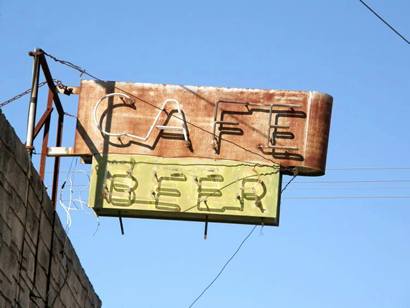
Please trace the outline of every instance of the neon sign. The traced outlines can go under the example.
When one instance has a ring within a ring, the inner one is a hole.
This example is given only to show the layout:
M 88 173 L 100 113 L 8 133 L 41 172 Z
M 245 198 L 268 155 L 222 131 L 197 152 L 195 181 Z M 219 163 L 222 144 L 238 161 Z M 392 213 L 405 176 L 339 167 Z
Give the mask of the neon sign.
M 197 159 L 188 158 L 183 160 L 174 158 L 161 158 L 153 156 L 129 155 L 110 155 L 105 159 L 94 159 L 91 179 L 89 203 L 98 215 L 141 217 L 173 219 L 244 223 L 256 223 L 270 225 L 277 225 L 278 221 L 280 193 L 280 174 L 278 165 L 264 165 L 223 160 Z
M 86 161 L 91 162 L 91 157 L 100 153 L 112 154 L 145 155 L 174 158 L 206 158 L 218 160 L 250 161 L 265 164 L 275 163 L 280 165 L 284 174 L 296 169 L 299 175 L 324 175 L 325 168 L 332 102 L 332 97 L 326 94 L 312 91 L 290 91 L 182 86 L 178 85 L 148 84 L 113 82 L 99 82 L 82 80 L 81 84 L 75 145 L 72 153 L 83 157 Z

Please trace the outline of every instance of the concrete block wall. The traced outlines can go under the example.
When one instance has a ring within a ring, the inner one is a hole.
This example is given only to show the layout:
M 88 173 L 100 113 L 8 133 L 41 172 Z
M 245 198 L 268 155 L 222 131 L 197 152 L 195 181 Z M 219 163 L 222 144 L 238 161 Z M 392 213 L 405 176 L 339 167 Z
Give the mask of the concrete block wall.
M 57 307 L 66 308 L 101 307 L 101 302 L 83 269 L 72 245 L 65 232 L 57 215 L 54 221 L 54 234 L 52 251 L 50 254 L 53 219 L 53 212 L 50 199 L 44 186 L 37 172 L 28 157 L 25 147 L 20 141 L 9 123 L 0 110 L 0 308 L 15 307 Z M 50 256 L 51 254 L 51 274 L 48 273 Z M 47 288 L 48 275 L 50 283 Z

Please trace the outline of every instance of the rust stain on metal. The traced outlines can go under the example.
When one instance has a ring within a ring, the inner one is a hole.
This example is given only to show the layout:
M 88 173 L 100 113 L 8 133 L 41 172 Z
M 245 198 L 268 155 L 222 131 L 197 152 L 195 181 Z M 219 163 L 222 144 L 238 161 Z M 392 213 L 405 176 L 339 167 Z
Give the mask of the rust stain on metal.
M 272 162 L 280 164 L 285 174 L 295 167 L 299 175 L 323 175 L 325 169 L 332 103 L 332 97 L 326 94 L 314 92 L 204 87 L 114 82 L 82 81 L 79 93 L 78 119 L 75 139 L 74 154 L 86 158 L 96 154 L 138 154 L 168 157 L 193 157 L 267 163 Z M 178 101 L 181 113 L 177 109 L 176 104 L 164 104 L 167 100 Z M 115 95 L 101 99 L 106 95 L 111 93 L 121 93 L 125 96 Z M 100 105 L 94 108 L 100 99 Z M 94 112 L 97 124 L 94 121 Z

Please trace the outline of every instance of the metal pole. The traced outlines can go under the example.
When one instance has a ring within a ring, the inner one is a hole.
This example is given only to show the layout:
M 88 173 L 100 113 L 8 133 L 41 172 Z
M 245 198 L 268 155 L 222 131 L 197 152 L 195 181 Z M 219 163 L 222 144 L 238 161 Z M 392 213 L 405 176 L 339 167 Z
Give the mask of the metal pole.
M 39 76 L 39 70 L 40 66 L 39 55 L 42 51 L 39 49 L 35 49 L 35 51 L 28 54 L 34 57 L 33 66 L 32 82 L 32 86 L 29 106 L 27 126 L 27 132 L 26 147 L 29 154 L 32 155 L 33 149 L 33 144 L 35 124 L 36 111 L 38 94 Z
M 49 131 L 51 119 L 51 113 L 48 113 L 48 115 L 44 123 L 44 132 L 43 137 L 41 154 L 40 163 L 40 169 L 39 171 L 40 177 L 43 181 L 45 176 L 45 171 L 47 152 L 48 149 Z M 48 93 L 47 106 L 47 111 L 52 110 L 53 103 L 53 99 L 54 95 L 50 89 Z
M 52 188 L 52 192 L 51 199 L 53 212 L 52 225 L 50 244 L 50 250 L 48 268 L 47 272 L 46 287 L 46 299 L 45 297 L 46 308 L 48 308 L 49 298 L 51 279 L 51 272 L 53 255 L 55 231 L 55 222 L 57 213 L 56 210 L 56 205 L 58 189 L 58 181 L 60 162 L 60 156 L 56 156 L 54 162 L 53 179 Z M 61 146 L 62 142 L 63 126 L 64 118 L 64 114 L 59 114 L 58 119 L 57 129 L 56 144 L 57 147 Z M 54 98 L 57 96 L 53 96 Z
M 205 218 L 205 223 L 204 236 L 204 240 L 206 240 L 208 235 L 208 215 L 206 215 Z

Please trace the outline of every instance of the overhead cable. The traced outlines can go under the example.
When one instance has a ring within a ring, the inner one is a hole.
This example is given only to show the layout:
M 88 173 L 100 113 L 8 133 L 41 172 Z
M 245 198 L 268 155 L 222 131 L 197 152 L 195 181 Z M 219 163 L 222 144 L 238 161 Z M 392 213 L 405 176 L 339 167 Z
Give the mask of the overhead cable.
M 389 179 L 385 180 L 327 180 L 307 181 L 296 181 L 295 184 L 347 184 L 358 183 L 356 184 L 365 183 L 410 183 L 410 180 L 406 179 Z
M 257 226 L 258 225 L 254 225 L 252 229 L 250 231 L 242 241 L 237 248 L 230 258 L 227 260 L 218 273 L 215 277 L 203 290 L 195 299 L 189 306 L 189 308 L 193 307 L 195 304 L 205 293 L 215 282 L 221 275 L 225 269 L 228 265 L 238 253 L 247 240 L 248 240 L 255 230 Z
M 0 109 L 13 102 L 18 100 L 26 95 L 30 94 L 32 90 L 31 88 L 28 89 L 2 102 L 0 102 Z M 44 82 L 40 82 L 38 85 L 39 88 L 47 84 L 47 81 L 42 81 Z
M 205 293 L 216 281 L 221 275 L 225 269 L 228 265 L 238 253 L 247 240 L 248 240 L 255 230 L 257 226 L 258 225 L 254 225 L 252 229 L 250 231 L 245 237 L 232 255 L 225 263 L 215 277 L 203 290 L 194 300 L 189 306 L 189 308 L 193 307 L 195 304 Z M 294 180 L 296 178 L 297 174 L 295 174 L 287 183 L 282 189 L 281 192 L 282 194 Z
M 404 41 L 408 44 L 410 44 L 410 41 L 405 37 L 389 23 L 379 14 L 373 9 L 364 1 L 363 0 L 359 0 L 364 6 L 380 20 L 388 27 L 397 35 Z
M 13 102 L 18 100 L 26 95 L 30 94 L 32 90 L 32 88 L 30 88 L 2 102 L 0 102 L 0 109 Z M 67 86 L 64 85 L 61 81 L 57 79 L 53 79 L 56 84 L 57 88 L 64 90 L 67 90 Z M 38 84 L 38 88 L 40 88 L 47 84 L 47 81 L 43 81 Z M 67 113 L 65 113 L 66 115 L 71 116 L 73 116 Z
M 377 195 L 355 195 L 348 195 L 344 196 L 340 195 L 341 196 L 300 196 L 286 197 L 283 199 L 302 200 L 319 200 L 323 199 L 323 200 L 344 199 L 410 199 L 410 195 L 402 195 L 404 196 L 396 195 L 389 195 L 391 196 L 385 195 L 387 196 Z
M 86 75 L 102 83 L 106 83 L 106 81 L 100 78 L 95 75 L 90 73 L 85 69 L 69 61 L 63 60 L 56 57 L 44 51 L 43 51 L 45 55 L 53 60 L 58 63 L 62 64 L 71 68 L 79 72 L 80 72 L 80 78 L 82 75 Z M 221 137 L 220 139 L 237 147 L 247 152 L 262 158 L 263 159 L 272 163 L 277 163 L 272 160 L 267 158 L 259 153 L 251 150 L 243 146 L 225 138 Z M 161 107 L 156 106 L 156 105 L 144 100 L 142 100 L 134 94 L 119 87 L 115 85 L 114 88 L 121 91 L 130 96 L 154 108 L 162 111 Z M 169 116 L 185 122 L 190 125 L 202 131 L 214 136 L 214 133 L 203 128 L 193 123 L 188 121 L 182 117 L 180 117 L 175 114 L 170 114 Z

